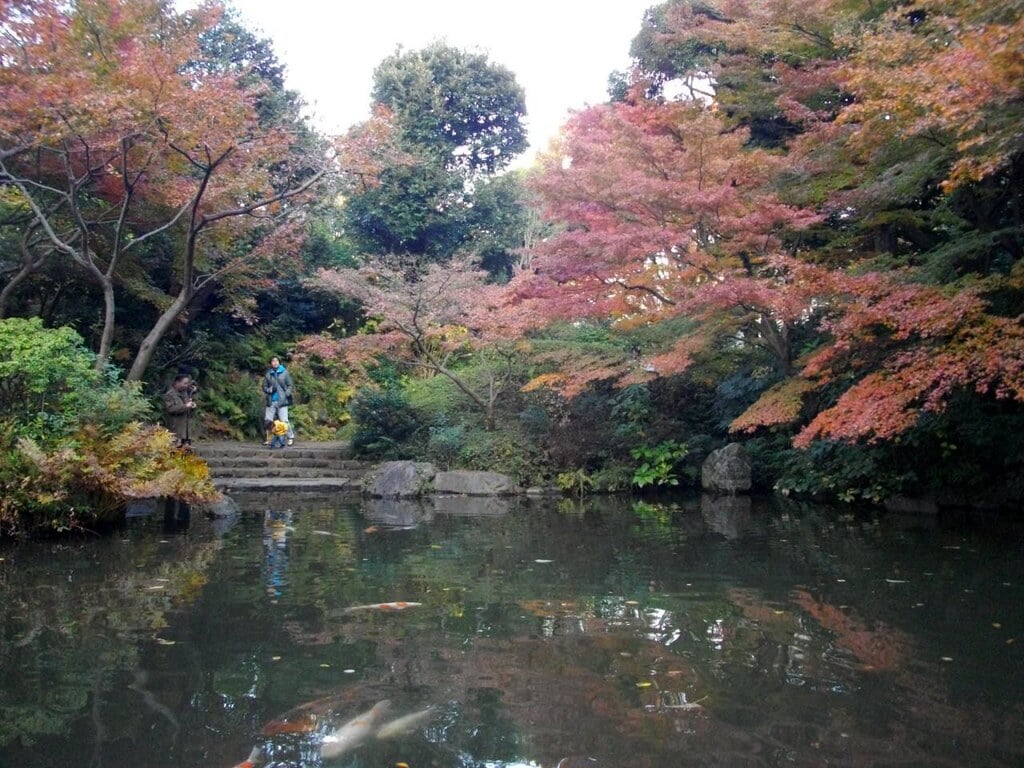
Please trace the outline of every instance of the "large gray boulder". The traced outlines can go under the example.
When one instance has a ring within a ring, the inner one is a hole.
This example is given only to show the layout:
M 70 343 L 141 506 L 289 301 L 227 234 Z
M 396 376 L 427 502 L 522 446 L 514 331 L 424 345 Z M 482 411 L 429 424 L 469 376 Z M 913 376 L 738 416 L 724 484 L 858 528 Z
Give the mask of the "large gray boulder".
M 436 467 L 432 464 L 424 462 L 402 461 L 393 461 L 383 463 L 365 477 L 363 484 L 363 495 L 379 498 L 404 498 L 417 497 L 431 492 L 433 481 L 437 473 Z
M 749 491 L 752 485 L 751 478 L 751 460 L 740 443 L 731 443 L 711 453 L 702 465 L 702 486 L 704 490 L 720 493 L 732 494 Z
M 434 476 L 433 483 L 434 491 L 439 494 L 449 494 L 473 496 L 496 496 L 509 495 L 517 493 L 517 489 L 512 479 L 508 476 L 500 473 L 485 471 L 453 470 L 439 472 Z

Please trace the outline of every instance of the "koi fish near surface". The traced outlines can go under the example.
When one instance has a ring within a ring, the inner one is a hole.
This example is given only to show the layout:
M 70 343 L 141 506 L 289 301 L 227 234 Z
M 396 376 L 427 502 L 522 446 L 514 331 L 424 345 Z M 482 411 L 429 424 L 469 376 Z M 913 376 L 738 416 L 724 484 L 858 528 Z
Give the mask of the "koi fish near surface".
M 356 748 L 373 735 L 379 721 L 391 711 L 391 702 L 385 699 L 375 705 L 369 710 L 348 721 L 338 729 L 326 735 L 321 746 L 321 756 L 325 759 L 330 759 L 341 755 Z
M 385 723 L 376 731 L 376 738 L 380 740 L 394 738 L 411 733 L 434 718 L 436 707 L 430 706 L 425 709 L 408 714 Z
M 418 602 L 398 601 L 388 602 L 360 605 L 352 606 L 346 609 L 345 613 L 364 610 L 393 611 L 402 610 L 413 607 L 418 607 L 423 604 Z
M 261 731 L 263 736 L 268 737 L 284 734 L 294 734 L 311 733 L 322 723 L 327 721 L 341 708 L 350 704 L 353 697 L 348 691 L 315 699 L 295 707 L 265 724 Z
M 260 745 L 256 747 L 255 746 L 247 759 L 238 764 L 233 768 L 256 768 L 258 766 L 263 764 L 263 749 Z

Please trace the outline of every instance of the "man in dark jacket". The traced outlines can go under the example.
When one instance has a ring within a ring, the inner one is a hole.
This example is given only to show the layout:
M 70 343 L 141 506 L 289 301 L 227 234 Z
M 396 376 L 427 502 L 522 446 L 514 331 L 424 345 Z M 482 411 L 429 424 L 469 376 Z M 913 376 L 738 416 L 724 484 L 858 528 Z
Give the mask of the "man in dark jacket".
M 190 376 L 186 374 L 178 374 L 169 389 L 163 395 L 165 425 L 177 436 L 179 445 L 187 445 L 191 443 L 189 431 L 189 419 L 196 406 L 193 397 L 195 389 Z
M 273 357 L 270 361 L 270 366 L 263 379 L 262 390 L 265 397 L 265 410 L 264 423 L 271 422 L 277 419 L 288 424 L 287 445 L 293 445 L 295 435 L 289 419 L 288 408 L 293 400 L 293 383 L 291 375 L 280 362 L 279 358 Z

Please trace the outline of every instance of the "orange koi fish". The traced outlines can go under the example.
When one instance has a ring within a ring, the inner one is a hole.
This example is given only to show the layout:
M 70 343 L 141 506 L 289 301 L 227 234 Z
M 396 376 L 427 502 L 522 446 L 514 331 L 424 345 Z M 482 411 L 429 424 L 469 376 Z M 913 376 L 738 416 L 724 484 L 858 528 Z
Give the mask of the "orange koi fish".
M 350 703 L 355 695 L 349 690 L 344 692 L 319 698 L 299 705 L 278 716 L 264 725 L 261 731 L 262 735 L 268 737 L 284 734 L 312 733 L 319 725 L 328 720 L 343 706 Z
M 256 747 L 254 747 L 247 759 L 233 767 L 235 768 L 256 768 L 258 766 L 263 764 L 263 749 L 260 745 Z

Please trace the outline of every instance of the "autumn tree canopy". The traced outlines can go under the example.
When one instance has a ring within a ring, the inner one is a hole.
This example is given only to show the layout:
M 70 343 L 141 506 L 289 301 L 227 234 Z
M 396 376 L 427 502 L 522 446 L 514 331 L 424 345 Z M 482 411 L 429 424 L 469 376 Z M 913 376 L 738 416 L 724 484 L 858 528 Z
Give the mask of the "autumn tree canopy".
M 163 1 L 84 0 L 76 3 L 7 3 L 2 6 L 0 96 L 6 105 L 0 120 L 0 175 L 7 212 L 23 223 L 20 266 L 10 274 L 0 298 L 5 303 L 26 277 L 52 259 L 88 278 L 103 292 L 105 313 L 99 347 L 99 365 L 110 356 L 116 325 L 115 289 L 126 285 L 143 294 L 157 290 L 160 314 L 135 353 L 128 378 L 141 379 L 161 338 L 204 288 L 259 269 L 260 264 L 282 252 L 287 238 L 275 221 L 295 213 L 291 202 L 325 176 L 327 159 L 322 153 L 299 152 L 293 122 L 268 119 L 288 111 L 266 103 L 267 83 L 247 67 L 210 63 L 200 44 L 222 15 L 212 3 L 182 14 Z M 146 250 L 171 243 L 177 256 L 169 275 L 147 272 Z
M 639 65 L 619 101 L 582 110 L 566 125 L 560 146 L 543 159 L 533 183 L 559 233 L 534 249 L 531 270 L 514 280 L 508 310 L 553 319 L 601 318 L 622 332 L 688 318 L 690 329 L 601 374 L 625 383 L 686 371 L 700 355 L 726 347 L 768 350 L 776 374 L 764 377 L 764 396 L 733 422 L 734 431 L 794 427 L 799 446 L 816 439 L 891 441 L 918 423 L 922 413 L 941 413 L 955 394 L 969 392 L 981 398 L 1024 402 L 1021 201 L 1022 12 L 1016 3 L 887 4 L 823 0 L 800 4 L 723 0 L 714 4 L 666 3 L 649 11 L 633 49 Z M 545 379 L 568 388 L 592 375 L 582 368 Z

